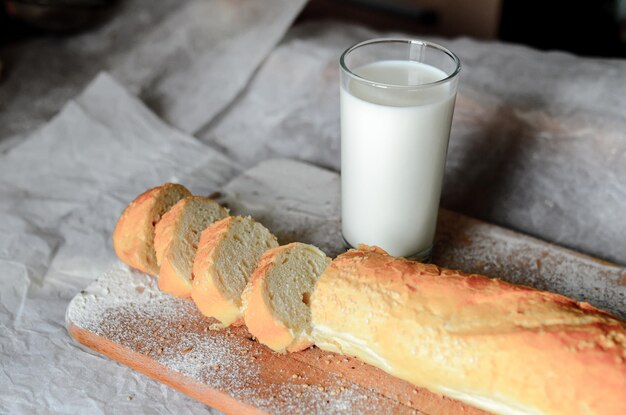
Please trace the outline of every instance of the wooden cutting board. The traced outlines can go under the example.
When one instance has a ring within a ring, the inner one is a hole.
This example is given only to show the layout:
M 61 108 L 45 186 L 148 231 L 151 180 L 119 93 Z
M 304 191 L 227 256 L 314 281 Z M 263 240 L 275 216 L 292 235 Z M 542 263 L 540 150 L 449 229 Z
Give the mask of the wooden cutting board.
M 302 352 L 285 355 L 277 354 L 255 341 L 243 326 L 219 331 L 210 328 L 217 321 L 201 316 L 192 302 L 175 298 L 159 292 L 154 279 L 120 264 L 101 277 L 72 300 L 66 314 L 67 329 L 73 338 L 84 345 L 172 387 L 206 404 L 229 414 L 271 413 L 276 414 L 394 414 L 417 413 L 440 414 L 483 414 L 479 410 L 464 406 L 459 402 L 434 394 L 393 377 L 352 357 L 338 355 L 313 348 Z
M 103 275 L 73 299 L 67 308 L 66 323 L 70 335 L 80 343 L 224 412 L 234 414 L 270 413 L 279 414 L 397 414 L 412 413 L 437 414 L 485 414 L 482 411 L 399 380 L 354 358 L 326 352 L 314 348 L 298 353 L 280 356 L 254 341 L 243 326 L 220 331 L 210 330 L 214 321 L 201 316 L 191 302 L 171 297 L 160 292 L 154 279 L 120 264 Z M 494 276 L 499 275 L 515 282 L 531 282 L 538 288 L 556 287 L 567 295 L 585 293 L 585 286 L 591 287 L 590 295 L 602 303 L 598 305 L 620 314 L 626 297 L 626 269 L 447 211 L 441 211 L 434 263 Z

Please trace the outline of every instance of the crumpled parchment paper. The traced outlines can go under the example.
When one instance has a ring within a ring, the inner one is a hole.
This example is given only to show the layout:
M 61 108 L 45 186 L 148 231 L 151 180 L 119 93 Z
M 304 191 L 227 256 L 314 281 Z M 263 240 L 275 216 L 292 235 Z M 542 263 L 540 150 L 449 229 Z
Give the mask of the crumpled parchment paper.
M 107 74 L 100 74 L 78 98 L 69 102 L 56 117 L 0 159 L 0 413 L 207 413 L 202 405 L 105 358 L 78 351 L 64 328 L 64 312 L 69 300 L 115 260 L 111 240 L 111 233 L 118 216 L 128 202 L 145 189 L 167 181 L 181 181 L 197 194 L 209 194 L 219 189 L 240 171 L 236 164 L 211 148 L 165 124 Z
M 330 23 L 294 27 L 277 50 L 271 53 L 244 93 L 225 109 L 253 71 L 255 58 L 245 62 L 201 48 L 209 37 L 199 23 L 199 49 L 185 50 L 185 43 L 168 19 L 208 18 L 210 11 L 197 2 L 164 2 L 165 7 L 141 13 L 146 3 L 128 2 L 139 14 L 133 20 L 138 26 L 119 29 L 129 36 L 97 42 L 85 35 L 63 53 L 94 59 L 74 81 L 61 56 L 48 55 L 49 64 L 59 83 L 46 92 L 51 80 L 31 83 L 30 95 L 0 89 L 0 126 L 5 136 L 17 133 L 26 137 L 0 143 L 0 413 L 207 413 L 205 406 L 106 358 L 80 351 L 63 328 L 65 307 L 72 296 L 116 261 L 109 237 L 121 209 L 142 190 L 166 181 L 181 181 L 198 195 L 224 189 L 231 204 L 261 217 L 289 238 L 312 237 L 332 253 L 340 235 L 329 231 L 338 225 L 336 175 L 319 173 L 302 191 L 319 192 L 319 202 L 309 210 L 299 204 L 279 203 L 285 223 L 272 216 L 266 205 L 270 198 L 294 194 L 291 182 L 282 181 L 271 196 L 248 194 L 244 204 L 236 195 L 259 184 L 259 192 L 268 190 L 269 176 L 255 177 L 289 165 L 288 160 L 247 174 L 243 169 L 271 156 L 287 156 L 338 169 L 337 56 L 349 44 L 377 34 L 366 29 Z M 524 47 L 461 40 L 444 42 L 460 55 L 465 65 L 455 119 L 443 203 L 457 209 L 605 257 L 626 263 L 624 210 L 626 174 L 624 130 L 625 62 L 581 59 L 565 54 L 535 52 Z M 48 123 L 29 133 L 78 91 L 101 67 L 111 67 L 120 82 L 104 72 Z M 124 83 L 171 123 L 198 134 L 209 146 L 167 125 L 121 84 Z M 240 86 L 220 90 L 224 70 L 244 69 L 249 74 L 228 77 Z M 203 75 L 204 55 L 223 61 Z M 160 41 L 172 51 L 157 57 L 151 44 Z M 242 46 L 258 39 L 242 33 L 238 53 L 249 53 Z M 26 55 L 56 49 L 46 42 Z M 134 70 L 148 62 L 155 72 Z M 215 95 L 207 94 L 205 83 L 214 83 Z M 24 66 L 24 70 L 34 79 L 38 71 Z M 99 30 L 114 30 L 108 24 Z M 195 110 L 205 104 L 206 112 Z
M 0 51 L 5 66 L 0 84 L 0 140 L 11 135 L 28 132 L 48 119 L 88 84 L 100 70 L 107 69 L 132 92 L 139 95 L 150 108 L 171 124 L 191 134 L 212 120 L 243 88 L 256 68 L 281 38 L 307 0 L 158 0 L 125 0 L 120 3 L 114 17 L 100 28 L 74 37 L 48 37 L 7 46 Z
M 78 36 L 42 38 L 1 49 L 5 69 L 0 85 L 0 413 L 207 413 L 206 407 L 103 357 L 80 352 L 64 330 L 63 317 L 68 301 L 115 260 L 109 238 L 116 218 L 128 201 L 147 188 L 168 181 L 182 181 L 197 194 L 211 194 L 240 170 L 235 163 L 189 136 L 169 127 L 145 107 L 145 103 L 180 129 L 191 132 L 211 121 L 243 88 L 253 72 L 291 24 L 306 0 L 216 0 L 160 1 L 130 0 L 121 2 L 117 16 L 98 29 Z M 109 68 L 120 82 L 105 74 L 92 81 L 99 71 Z M 123 89 L 121 83 L 144 100 L 144 104 Z M 84 92 L 74 100 L 66 103 L 91 82 Z M 41 125 L 61 109 L 59 114 L 45 125 Z

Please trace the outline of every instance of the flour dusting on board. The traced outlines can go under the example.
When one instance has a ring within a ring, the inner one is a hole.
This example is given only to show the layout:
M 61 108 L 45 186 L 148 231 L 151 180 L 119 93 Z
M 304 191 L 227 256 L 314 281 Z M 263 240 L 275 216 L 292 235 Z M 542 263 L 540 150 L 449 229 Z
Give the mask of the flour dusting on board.
M 98 335 L 148 357 L 171 371 L 178 372 L 186 378 L 224 393 L 239 401 L 272 413 L 296 414 L 301 413 L 362 413 L 366 408 L 374 413 L 410 413 L 415 411 L 409 406 L 400 405 L 372 390 L 353 383 L 334 373 L 320 374 L 320 370 L 307 366 L 295 358 L 283 368 L 276 366 L 276 355 L 252 339 L 243 327 L 214 331 L 209 328 L 216 321 L 201 316 L 191 301 L 175 298 L 160 292 L 155 279 L 120 264 L 112 268 L 73 299 L 66 312 L 66 323 Z

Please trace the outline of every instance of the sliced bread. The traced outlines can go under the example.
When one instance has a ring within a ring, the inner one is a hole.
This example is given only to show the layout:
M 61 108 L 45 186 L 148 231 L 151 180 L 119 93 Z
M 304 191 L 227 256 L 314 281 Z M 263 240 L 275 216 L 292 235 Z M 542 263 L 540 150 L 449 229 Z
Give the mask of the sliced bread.
M 155 226 L 166 212 L 180 200 L 191 195 L 190 191 L 180 184 L 167 183 L 146 191 L 139 196 L 128 205 L 119 218 L 113 233 L 113 246 L 118 257 L 126 264 L 143 272 L 153 275 L 157 275 L 159 271 L 154 245 Z
M 225 326 L 241 322 L 241 296 L 262 254 L 267 250 L 278 246 L 276 238 L 262 225 L 249 217 L 231 216 L 214 223 L 202 232 L 193 267 L 193 279 L 191 296 L 201 313 L 207 316 L 216 318 Z
M 183 199 L 173 206 L 156 225 L 154 245 L 159 266 L 159 288 L 163 291 L 178 297 L 189 297 L 191 293 L 192 267 L 201 232 L 214 222 L 228 216 L 227 210 L 211 199 L 206 197 L 191 196 Z
M 310 298 L 317 280 L 331 261 L 323 252 L 314 246 L 296 242 L 266 251 L 262 256 L 243 295 L 244 319 L 249 331 L 263 344 L 278 352 L 293 352 L 305 349 L 311 345 L 311 325 Z

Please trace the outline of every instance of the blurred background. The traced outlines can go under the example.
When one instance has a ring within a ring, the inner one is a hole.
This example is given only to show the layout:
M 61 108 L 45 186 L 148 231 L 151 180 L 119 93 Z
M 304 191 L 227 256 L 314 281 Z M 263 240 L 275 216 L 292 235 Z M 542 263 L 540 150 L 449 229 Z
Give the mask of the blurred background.
M 603 57 L 626 57 L 626 0 L 472 0 L 311 0 L 298 18 L 299 21 L 322 19 L 333 19 L 360 23 L 378 29 L 450 37 L 467 36 L 478 39 L 495 40 L 523 44 L 544 50 L 561 50 L 584 56 Z M 116 6 L 121 0 L 0 0 L 3 7 L 0 13 L 0 45 L 52 33 L 65 35 L 86 30 L 115 15 Z

